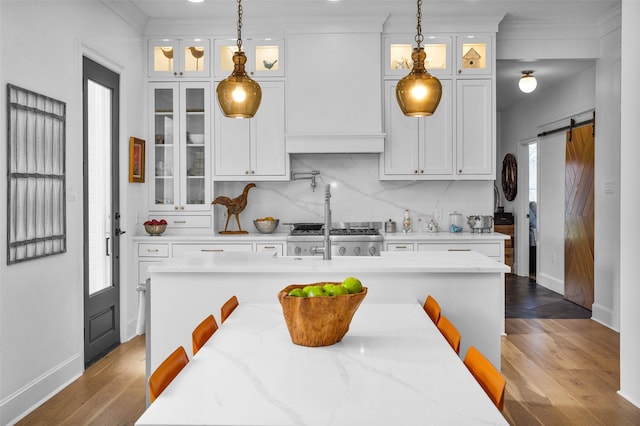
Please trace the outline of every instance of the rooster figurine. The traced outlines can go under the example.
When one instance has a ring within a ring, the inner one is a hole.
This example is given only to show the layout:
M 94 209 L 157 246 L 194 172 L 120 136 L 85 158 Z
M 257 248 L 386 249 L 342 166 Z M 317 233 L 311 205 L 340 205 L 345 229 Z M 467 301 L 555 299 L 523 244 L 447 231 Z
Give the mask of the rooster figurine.
M 227 218 L 224 231 L 220 231 L 221 234 L 228 233 L 238 234 L 239 233 L 249 233 L 241 229 L 239 218 L 239 214 L 244 210 L 247 205 L 247 197 L 250 189 L 256 187 L 255 183 L 246 184 L 242 194 L 237 197 L 232 199 L 225 196 L 217 196 L 212 202 L 212 204 L 219 204 L 224 205 L 227 209 Z M 231 215 L 235 215 L 235 218 L 238 225 L 238 231 L 227 231 L 228 225 Z

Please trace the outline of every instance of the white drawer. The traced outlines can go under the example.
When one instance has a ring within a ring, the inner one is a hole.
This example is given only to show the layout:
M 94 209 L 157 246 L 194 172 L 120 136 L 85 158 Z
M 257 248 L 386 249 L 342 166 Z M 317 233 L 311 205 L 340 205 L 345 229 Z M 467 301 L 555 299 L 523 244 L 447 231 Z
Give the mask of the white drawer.
M 486 242 L 482 243 L 418 243 L 418 251 L 475 251 L 490 257 L 501 258 L 501 243 L 497 242 Z
M 414 251 L 414 244 L 412 243 L 386 243 L 385 251 L 394 251 L 396 252 L 401 251 Z
M 164 219 L 168 222 L 167 228 L 181 229 L 186 228 L 212 228 L 211 215 L 164 215 L 160 213 L 160 214 L 149 215 L 149 219 L 155 218 L 158 219 Z
M 165 243 L 138 243 L 138 257 L 168 257 L 169 253 L 169 245 Z
M 281 243 L 256 243 L 256 252 L 259 253 L 269 252 L 270 253 L 275 252 L 279 256 L 283 256 L 284 252 L 284 245 Z
M 239 243 L 235 244 L 231 243 L 225 243 L 221 244 L 173 244 L 173 257 L 181 257 L 190 252 L 219 252 L 232 251 L 253 252 L 253 244 L 249 243 Z

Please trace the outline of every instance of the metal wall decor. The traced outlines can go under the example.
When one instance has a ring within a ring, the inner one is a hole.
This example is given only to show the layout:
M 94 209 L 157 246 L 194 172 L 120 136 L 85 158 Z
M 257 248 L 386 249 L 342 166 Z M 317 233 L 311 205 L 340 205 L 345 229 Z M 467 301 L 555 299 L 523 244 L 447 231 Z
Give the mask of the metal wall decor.
M 66 129 L 66 103 L 45 96 L 13 85 L 7 84 L 8 124 L 8 158 L 7 247 L 7 265 L 42 257 L 66 252 L 66 218 L 65 151 Z
M 517 194 L 517 163 L 516 159 L 514 155 L 508 152 L 505 156 L 502 167 L 502 184 L 503 192 L 507 201 L 513 201 Z

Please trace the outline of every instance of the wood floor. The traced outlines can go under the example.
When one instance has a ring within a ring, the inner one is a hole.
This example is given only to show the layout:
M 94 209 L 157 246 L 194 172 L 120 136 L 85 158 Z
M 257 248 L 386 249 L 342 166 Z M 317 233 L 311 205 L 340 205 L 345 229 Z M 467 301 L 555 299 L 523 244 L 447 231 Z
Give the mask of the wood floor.
M 640 410 L 616 393 L 619 387 L 619 334 L 589 319 L 519 319 L 507 318 L 506 323 L 506 336 L 502 338 L 502 371 L 507 381 L 503 415 L 511 425 L 640 425 Z M 145 409 L 144 350 L 144 336 L 139 336 L 119 347 L 86 370 L 85 374 L 21 421 L 18 425 L 132 425 Z

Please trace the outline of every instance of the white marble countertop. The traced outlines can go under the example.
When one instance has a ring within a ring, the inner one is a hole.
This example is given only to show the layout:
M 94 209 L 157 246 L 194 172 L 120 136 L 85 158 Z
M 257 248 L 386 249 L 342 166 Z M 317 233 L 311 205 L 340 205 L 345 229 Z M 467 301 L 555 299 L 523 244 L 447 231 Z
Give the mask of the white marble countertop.
M 285 242 L 290 231 L 282 232 L 275 232 L 271 234 L 265 234 L 257 232 L 251 232 L 247 234 L 228 234 L 224 235 L 216 233 L 211 230 L 203 231 L 196 233 L 168 230 L 160 236 L 152 236 L 147 234 L 135 235 L 131 238 L 135 241 L 154 242 L 187 242 L 202 243 L 206 242 L 215 243 L 229 243 L 263 241 L 280 241 Z
M 421 232 L 413 232 L 405 233 L 401 232 L 391 233 L 383 233 L 384 241 L 387 242 L 406 242 L 410 241 L 429 242 L 469 242 L 492 241 L 501 241 L 510 239 L 510 236 L 501 233 L 493 232 L 481 233 L 461 232 L 457 233 L 445 232 L 429 232 L 423 231 Z
M 306 347 L 293 344 L 287 330 L 280 305 L 276 303 L 241 303 L 198 353 L 137 421 L 135 425 L 323 425 L 417 425 L 426 424 L 449 425 L 507 425 L 506 421 L 425 313 L 419 304 L 364 304 L 356 311 L 347 334 L 340 343 L 324 347 Z
M 449 272 L 468 273 L 485 273 L 508 272 L 509 267 L 484 255 L 471 251 L 434 251 L 430 252 L 397 253 L 382 252 L 380 257 L 360 256 L 337 256 L 328 261 L 318 257 L 299 257 L 291 256 L 277 257 L 269 253 L 224 252 L 218 253 L 192 253 L 186 256 L 169 260 L 149 267 L 150 273 L 201 272 L 234 272 L 239 274 L 260 272 L 271 273 L 302 272 L 319 272 L 355 274 L 359 272 L 408 272 L 445 273 Z

